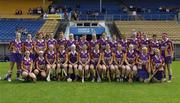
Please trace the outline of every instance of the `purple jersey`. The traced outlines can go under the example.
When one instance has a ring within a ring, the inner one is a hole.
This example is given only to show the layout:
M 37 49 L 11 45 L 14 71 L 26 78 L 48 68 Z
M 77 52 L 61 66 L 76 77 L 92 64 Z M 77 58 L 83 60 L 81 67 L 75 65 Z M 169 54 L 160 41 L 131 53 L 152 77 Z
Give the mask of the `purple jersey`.
M 38 57 L 36 60 L 36 64 L 38 61 L 38 65 L 37 66 L 41 69 L 45 69 L 46 63 L 44 56 L 43 58 Z
M 62 45 L 66 46 L 67 40 L 65 39 L 58 39 L 57 42 L 58 45 Z
M 127 59 L 130 65 L 131 64 L 134 62 L 135 62 L 136 58 L 136 54 L 134 50 L 132 51 L 128 51 L 127 54 Z
M 110 59 L 111 61 L 112 56 L 112 52 L 110 51 L 106 51 L 105 49 L 104 56 L 104 60 L 106 64 L 109 64 Z
M 75 45 L 76 44 L 75 40 L 68 40 L 67 43 L 67 48 L 65 49 L 70 50 L 70 49 L 73 44 Z
M 116 41 L 113 41 L 109 42 L 109 44 L 111 48 L 112 52 L 113 51 L 114 53 L 117 48 L 118 42 Z
M 130 44 L 135 46 L 134 47 L 134 48 L 138 48 L 139 45 L 138 40 L 137 38 L 133 39 L 130 39 L 129 42 L 129 46 Z
M 158 56 L 157 55 L 153 56 L 152 60 L 155 64 L 156 69 L 157 68 L 162 64 L 163 64 L 163 60 L 164 61 L 162 56 Z
M 101 50 L 105 50 L 106 44 L 107 44 L 107 40 L 101 39 L 99 41 L 101 48 Z
M 116 51 L 115 54 L 116 59 L 118 63 L 122 63 L 120 62 L 124 59 L 123 58 L 124 53 L 122 52 Z
M 26 40 L 24 43 L 24 45 L 27 51 L 28 50 L 30 50 L 28 51 L 33 50 L 33 46 L 34 42 L 32 40 L 30 41 Z
M 140 66 L 141 64 L 142 68 L 146 68 L 146 64 L 148 63 L 149 59 L 149 55 L 148 54 L 144 55 L 145 54 L 140 54 L 139 56 Z
M 167 40 L 162 40 L 161 44 L 160 43 L 161 51 L 162 51 L 162 55 L 163 57 L 170 56 L 172 55 L 172 51 L 171 50 L 172 47 L 171 46 L 172 46 L 172 41 L 170 41 L 168 38 Z M 166 50 L 166 53 L 165 53 Z M 168 53 L 166 54 L 166 53 Z
M 57 41 L 54 39 L 49 39 L 47 42 L 48 47 L 50 45 L 56 46 Z
M 91 55 L 92 59 L 91 57 L 93 63 L 98 63 L 100 57 L 100 53 L 99 49 L 97 53 L 95 50 L 94 50 Z
M 83 64 L 87 62 L 89 58 L 89 54 L 86 50 L 85 52 L 81 51 L 80 54 L 81 61 Z
M 54 51 L 52 52 L 48 51 L 50 52 L 47 52 L 47 55 L 46 53 L 48 61 L 52 64 L 53 64 L 56 58 L 55 56 L 56 56 L 55 52 Z
M 91 39 L 90 44 L 91 51 L 93 51 L 95 46 L 97 46 L 95 45 L 99 43 L 98 40 L 94 41 L 92 40 Z
M 14 48 L 13 51 L 15 53 L 20 53 L 22 51 L 23 43 L 20 41 L 14 40 L 12 43 Z
M 79 45 L 78 45 L 80 50 L 82 50 L 83 45 L 86 44 L 87 48 L 89 46 L 89 42 L 86 40 L 84 41 L 80 40 Z
M 127 40 L 123 40 L 123 39 L 119 41 L 122 47 L 123 52 L 125 53 L 127 50 L 128 45 L 128 41 Z
M 40 51 L 44 51 L 46 42 L 44 42 L 46 41 L 42 39 L 41 41 L 39 40 L 36 41 L 36 48 Z
M 78 59 L 78 55 L 77 52 L 70 52 L 69 56 L 69 60 L 71 63 L 75 63 Z
M 32 62 L 33 62 L 31 58 L 28 59 L 24 58 L 23 58 L 22 62 L 24 67 L 26 67 L 24 68 L 30 72 L 30 67 Z
M 65 63 L 66 59 L 66 53 L 64 49 L 62 52 L 59 52 L 59 62 L 61 63 Z
M 143 47 L 147 47 L 148 49 L 149 45 L 149 39 L 147 37 L 146 39 L 142 39 L 141 42 L 141 46 Z
M 159 49 L 160 45 L 158 41 L 157 40 L 155 41 L 152 40 L 150 43 L 151 53 L 152 55 L 156 49 Z

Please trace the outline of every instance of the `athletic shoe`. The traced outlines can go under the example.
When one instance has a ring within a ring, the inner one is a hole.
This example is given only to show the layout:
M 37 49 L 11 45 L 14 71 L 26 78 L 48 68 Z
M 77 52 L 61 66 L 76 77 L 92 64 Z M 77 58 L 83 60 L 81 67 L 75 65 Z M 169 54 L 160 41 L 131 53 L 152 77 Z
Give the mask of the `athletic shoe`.
M 120 82 L 123 82 L 123 78 L 120 78 Z
M 101 82 L 101 78 L 98 78 L 97 81 L 99 84 Z
M 7 82 L 11 82 L 12 81 L 10 77 L 6 79 L 9 81 Z
M 165 78 L 163 78 L 162 81 L 165 82 L 168 80 Z
M 68 77 L 67 82 L 72 82 L 72 80 L 73 79 L 69 78 Z
M 118 82 L 121 80 L 118 78 L 115 80 Z
M 0 76 L 0 81 L 2 79 Z
M 94 78 L 90 81 L 94 83 L 95 79 Z
M 49 76 L 45 79 L 49 82 L 51 81 Z
M 9 76 L 9 74 L 6 74 L 4 78 L 4 80 L 8 80 Z
M 84 78 L 82 78 L 82 83 L 84 83 Z
M 25 81 L 25 80 L 18 77 L 15 79 L 18 81 Z
M 170 83 L 173 81 L 169 80 L 166 82 Z

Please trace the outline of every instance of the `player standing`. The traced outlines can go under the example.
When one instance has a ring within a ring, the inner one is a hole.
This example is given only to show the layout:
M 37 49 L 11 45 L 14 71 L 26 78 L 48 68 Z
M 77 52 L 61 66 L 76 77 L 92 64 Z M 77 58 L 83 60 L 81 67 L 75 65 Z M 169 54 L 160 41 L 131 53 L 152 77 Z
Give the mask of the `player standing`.
M 16 39 L 14 40 L 10 43 L 10 47 L 9 48 L 11 53 L 10 60 L 11 61 L 10 65 L 10 69 L 9 69 L 7 74 L 6 75 L 5 80 L 9 80 L 7 81 L 11 82 L 11 78 L 13 69 L 16 62 L 17 70 L 17 74 L 16 72 L 17 76 L 16 80 L 22 80 L 20 79 L 21 69 L 22 54 L 23 47 L 23 43 L 21 41 L 21 35 L 20 33 L 16 33 Z
M 173 53 L 173 47 L 174 49 L 172 41 L 168 38 L 166 33 L 164 33 L 162 34 L 161 49 L 161 54 L 164 58 L 165 64 L 165 69 L 164 67 L 165 71 L 164 77 L 165 76 L 164 78 L 166 79 L 166 68 L 168 70 L 168 74 L 169 78 L 168 77 L 168 82 L 171 82 L 172 76 L 172 71 L 171 67 L 173 55 L 174 51 Z

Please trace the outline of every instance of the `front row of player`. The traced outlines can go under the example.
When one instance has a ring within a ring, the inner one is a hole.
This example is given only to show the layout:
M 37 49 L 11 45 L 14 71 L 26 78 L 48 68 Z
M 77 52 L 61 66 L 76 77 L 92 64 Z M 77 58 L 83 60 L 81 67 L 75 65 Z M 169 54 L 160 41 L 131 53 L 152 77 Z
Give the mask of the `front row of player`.
M 31 80 L 36 81 L 37 79 L 40 80 L 45 80 L 49 81 L 54 80 L 67 80 L 68 82 L 80 80 L 83 82 L 86 80 L 91 80 L 93 83 L 97 78 L 97 82 L 100 82 L 107 79 L 109 81 L 115 80 L 119 82 L 127 81 L 131 83 L 135 80 L 139 80 L 141 82 L 147 82 L 151 81 L 160 82 L 163 80 L 164 69 L 163 68 L 163 59 L 161 56 L 159 49 L 155 49 L 155 55 L 151 57 L 148 53 L 148 49 L 145 47 L 142 48 L 142 53 L 137 54 L 134 50 L 133 45 L 130 45 L 127 53 L 124 53 L 120 44 L 119 43 L 117 49 L 118 50 L 113 53 L 110 48 L 109 44 L 107 44 L 105 49 L 104 52 L 100 52 L 99 47 L 99 45 L 96 45 L 94 49 L 89 53 L 86 45 L 83 45 L 82 51 L 78 53 L 76 50 L 76 46 L 74 45 L 71 46 L 71 50 L 67 53 L 64 46 L 62 44 L 60 47 L 60 51 L 57 53 L 54 52 L 54 48 L 53 45 L 49 45 L 49 50 L 45 53 L 42 51 L 39 52 L 38 56 L 34 62 L 30 57 L 30 52 L 28 51 L 27 50 L 21 64 L 22 72 L 22 77 L 26 80 Z

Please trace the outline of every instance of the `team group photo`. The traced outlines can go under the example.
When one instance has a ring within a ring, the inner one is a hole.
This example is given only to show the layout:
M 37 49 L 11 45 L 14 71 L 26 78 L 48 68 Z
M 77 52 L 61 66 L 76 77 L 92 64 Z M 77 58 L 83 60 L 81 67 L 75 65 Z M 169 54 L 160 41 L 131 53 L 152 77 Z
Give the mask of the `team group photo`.
M 154 34 L 151 39 L 147 38 L 146 34 L 139 32 L 133 32 L 132 38 L 128 39 L 125 36 L 121 39 L 117 39 L 114 34 L 111 41 L 104 32 L 100 38 L 101 39 L 97 39 L 96 34 L 92 34 L 92 40 L 88 41 L 86 39 L 86 34 L 83 34 L 83 36 L 75 40 L 73 34 L 69 34 L 69 40 L 65 40 L 63 31 L 59 33 L 59 39 L 53 39 L 53 33 L 48 33 L 46 39 L 42 36 L 45 34 L 41 33 L 37 34 L 37 37 L 34 41 L 31 34 L 27 34 L 27 39 L 23 42 L 21 39 L 21 35 L 18 31 L 15 35 L 16 35 L 16 39 L 11 42 L 9 46 L 9 50 L 11 51 L 10 60 L 11 62 L 9 71 L 6 75 L 5 80 L 11 81 L 11 77 L 13 69 L 15 62 L 17 66 L 17 75 L 16 80 L 21 80 L 26 81 L 31 80 L 35 82 L 37 80 L 44 80 L 48 81 L 55 80 L 59 81 L 62 80 L 67 80 L 68 82 L 77 81 L 79 78 L 83 84 L 85 80 L 89 80 L 92 82 L 111 81 L 123 82 L 126 81 L 130 83 L 134 81 L 147 82 L 153 81 L 154 82 L 161 82 L 166 81 L 171 82 L 172 76 L 171 64 L 173 57 L 173 46 L 172 42 L 168 37 L 167 33 L 162 33 L 162 39 L 158 40 L 156 35 Z
M 0 103 L 180 103 L 180 47 L 180 0 L 0 0 Z

